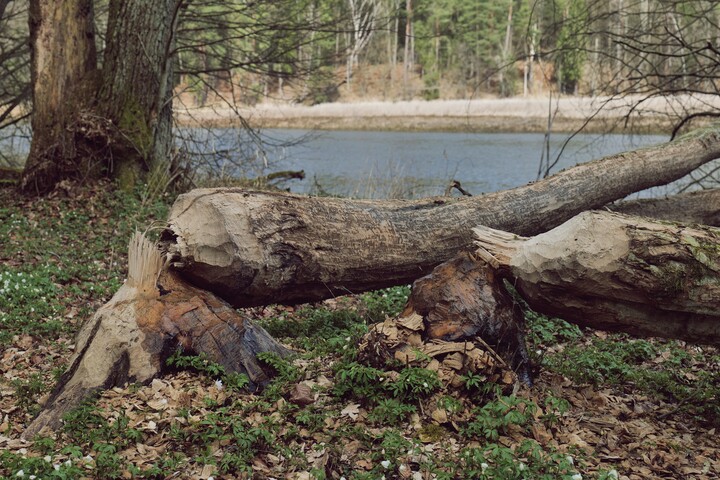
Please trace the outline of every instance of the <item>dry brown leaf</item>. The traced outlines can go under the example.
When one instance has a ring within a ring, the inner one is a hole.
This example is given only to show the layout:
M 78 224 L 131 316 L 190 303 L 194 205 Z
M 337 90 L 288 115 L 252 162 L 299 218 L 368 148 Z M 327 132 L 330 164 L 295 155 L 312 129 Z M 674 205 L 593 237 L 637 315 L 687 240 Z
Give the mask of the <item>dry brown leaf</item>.
M 360 404 L 348 404 L 340 413 L 341 417 L 347 417 L 353 420 L 357 419 L 360 411 Z

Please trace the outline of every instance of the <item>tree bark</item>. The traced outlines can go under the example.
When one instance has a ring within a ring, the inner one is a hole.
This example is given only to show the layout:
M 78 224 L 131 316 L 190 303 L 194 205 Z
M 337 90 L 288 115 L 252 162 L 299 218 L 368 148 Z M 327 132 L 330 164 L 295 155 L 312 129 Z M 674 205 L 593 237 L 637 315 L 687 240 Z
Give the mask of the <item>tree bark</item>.
M 532 309 L 545 314 L 559 317 L 582 326 L 611 331 L 623 331 L 633 335 L 668 337 L 699 343 L 720 344 L 720 229 L 703 226 L 688 226 L 680 223 L 654 222 L 647 219 L 606 212 L 593 211 L 583 213 L 549 232 L 530 238 L 481 226 L 476 228 L 478 255 L 508 277 Z
M 29 155 L 21 182 L 21 188 L 30 193 L 42 193 L 52 188 L 59 178 L 71 174 L 84 173 L 92 167 L 78 158 L 73 130 L 78 121 L 78 112 L 83 111 L 90 100 L 88 89 L 92 92 L 93 72 L 96 67 L 96 52 L 94 40 L 94 14 L 91 0 L 70 0 L 63 2 L 48 0 L 32 0 L 30 4 L 29 19 L 31 50 L 31 73 L 33 104 L 32 124 L 33 136 Z
M 161 262 L 159 253 L 153 245 L 138 236 L 130 243 L 130 273 L 127 281 L 107 304 L 100 308 L 92 318 L 81 327 L 76 340 L 75 354 L 44 408 L 23 433 L 24 438 L 31 438 L 45 427 L 57 428 L 64 413 L 79 405 L 81 401 L 101 390 L 132 383 L 147 383 L 165 371 L 167 358 L 179 348 L 189 353 L 208 355 L 208 359 L 220 364 L 230 372 L 247 373 L 251 389 L 268 381 L 268 377 L 259 364 L 256 355 L 261 352 L 273 352 L 283 356 L 290 353 L 261 328 L 252 324 L 226 303 L 212 294 L 189 285 L 170 272 L 160 273 Z
M 94 34 L 93 2 L 89 0 L 75 0 L 64 2 L 32 0 L 30 22 L 32 54 L 33 112 L 32 122 L 33 136 L 30 153 L 20 186 L 27 193 L 43 194 L 53 188 L 56 183 L 64 178 L 84 179 L 105 174 L 119 179 L 121 187 L 129 189 L 149 171 L 165 168 L 172 144 L 171 125 L 172 67 L 171 54 L 174 28 L 181 0 L 155 2 L 148 0 L 129 2 L 114 0 L 110 1 L 109 20 L 102 70 L 97 70 Z
M 642 199 L 620 202 L 608 205 L 608 209 L 615 212 L 638 216 L 644 216 L 659 220 L 675 221 L 713 226 L 720 226 L 720 188 L 686 193 L 655 199 Z
M 183 276 L 197 286 L 214 292 L 235 306 L 303 302 L 412 282 L 461 251 L 471 249 L 473 239 L 468 225 L 484 225 L 523 235 L 533 235 L 549 230 L 584 210 L 598 208 L 638 190 L 672 181 L 720 155 L 720 136 L 715 129 L 706 129 L 660 146 L 619 154 L 572 168 L 533 184 L 484 196 L 455 199 L 445 197 L 408 201 L 366 201 L 310 197 L 235 189 L 202 189 L 180 196 L 174 204 L 161 245 Z
M 174 44 L 174 33 L 182 0 L 154 1 L 150 0 L 132 1 L 113 0 L 110 4 L 106 49 L 101 77 L 101 85 L 97 95 L 97 107 L 100 114 L 117 125 L 118 133 L 114 138 L 114 163 L 111 167 L 122 188 L 130 189 L 149 171 L 157 172 L 167 167 L 172 145 L 172 130 L 173 58 L 171 54 Z

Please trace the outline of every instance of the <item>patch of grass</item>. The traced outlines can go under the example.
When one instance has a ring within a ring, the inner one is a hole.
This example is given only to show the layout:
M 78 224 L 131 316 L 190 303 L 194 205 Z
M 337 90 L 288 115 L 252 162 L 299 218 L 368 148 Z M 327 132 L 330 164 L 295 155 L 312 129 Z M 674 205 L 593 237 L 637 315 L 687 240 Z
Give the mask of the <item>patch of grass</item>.
M 577 340 L 583 336 L 582 332 L 578 326 L 567 322 L 561 319 L 548 317 L 528 309 L 526 309 L 524 313 L 525 318 L 528 329 L 528 339 L 531 345 L 540 346 L 554 345 L 561 342 Z
M 410 405 L 393 398 L 386 398 L 378 401 L 376 407 L 368 414 L 368 420 L 377 425 L 396 425 L 407 420 L 409 416 L 418 410 L 414 405 Z
M 499 444 L 493 443 L 480 447 L 465 448 L 461 451 L 459 465 L 453 465 L 455 478 L 496 479 L 521 480 L 530 478 L 540 480 L 547 480 L 584 478 L 577 475 L 577 469 L 574 459 L 569 455 L 545 449 L 533 440 L 525 440 L 514 450 Z
M 559 372 L 578 382 L 600 385 L 604 383 L 617 384 L 628 379 L 644 362 L 655 357 L 655 347 L 646 340 L 632 340 L 626 337 L 608 339 L 593 338 L 589 344 L 570 345 L 560 354 L 546 357 L 546 365 L 554 370 Z
M 488 402 L 484 405 L 475 409 L 473 419 L 460 431 L 464 437 L 481 438 L 491 441 L 497 441 L 501 435 L 506 435 L 511 427 L 526 430 L 529 426 L 538 407 L 532 402 L 516 396 L 500 396 L 494 400 Z
M 37 397 L 49 389 L 48 385 L 46 385 L 41 374 L 37 373 L 33 373 L 26 379 L 15 379 L 10 383 L 14 388 L 18 406 L 22 408 L 32 415 L 38 414 L 40 407 L 37 401 Z
M 0 259 L 9 259 L 0 264 L 0 345 L 8 345 L 15 335 L 27 335 L 47 339 L 54 339 L 63 334 L 73 333 L 80 322 L 114 294 L 123 282 L 128 241 L 135 228 L 144 229 L 153 222 L 165 218 L 168 206 L 164 203 L 142 204 L 137 197 L 114 191 L 110 185 L 100 184 L 95 191 L 88 191 L 76 198 L 57 199 L 51 202 L 41 199 L 24 202 L 15 202 L 0 208 Z M 81 312 L 76 305 L 87 305 Z
M 632 338 L 622 333 L 603 338 L 593 337 L 586 341 L 565 346 L 561 351 L 550 353 L 543 358 L 543 367 L 561 373 L 577 383 L 587 383 L 599 386 L 611 386 L 638 391 L 677 405 L 677 411 L 686 413 L 711 426 L 720 426 L 720 369 L 711 366 L 720 365 L 720 355 L 708 354 L 700 347 L 693 356 L 684 348 L 680 348 L 677 341 L 670 340 L 662 343 Z M 710 368 L 697 369 L 696 365 L 705 365 Z
M 410 293 L 410 286 L 399 286 L 366 293 L 361 296 L 366 308 L 364 315 L 368 323 L 376 323 L 384 321 L 386 317 L 393 317 L 399 314 L 403 309 L 406 303 Z
M 182 349 L 177 349 L 167 360 L 167 365 L 181 369 L 191 369 L 195 371 L 206 375 L 216 380 L 218 386 L 222 388 L 227 388 L 231 391 L 240 391 L 246 388 L 250 382 L 249 378 L 246 374 L 234 372 L 227 372 L 223 366 L 210 360 L 206 354 L 196 355 L 184 355 Z
M 386 375 L 384 371 L 356 362 L 339 362 L 335 368 L 335 384 L 333 390 L 333 394 L 342 398 L 351 398 L 359 401 L 364 404 L 370 404 L 375 403 L 383 398 L 387 395 L 387 389 Z
M 421 398 L 429 396 L 430 394 L 439 389 L 441 385 L 436 372 L 424 368 L 414 367 L 407 367 L 400 371 L 399 377 L 393 382 L 389 386 L 390 391 L 399 399 L 411 401 L 417 401 Z
M 303 349 L 315 355 L 334 353 L 352 353 L 347 351 L 350 345 L 356 344 L 358 339 L 367 331 L 367 325 L 360 315 L 355 311 L 347 309 L 332 310 L 321 307 L 319 308 L 303 308 L 290 317 L 284 315 L 258 322 L 263 327 L 275 338 L 283 339 L 292 345 Z

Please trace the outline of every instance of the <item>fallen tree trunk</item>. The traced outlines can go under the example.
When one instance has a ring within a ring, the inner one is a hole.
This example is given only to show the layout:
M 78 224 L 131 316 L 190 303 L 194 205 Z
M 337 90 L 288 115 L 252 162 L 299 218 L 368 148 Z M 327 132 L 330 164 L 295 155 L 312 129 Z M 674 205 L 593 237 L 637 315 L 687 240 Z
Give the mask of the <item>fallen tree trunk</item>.
M 514 189 L 482 196 L 453 199 L 445 197 L 408 201 L 364 201 L 329 198 L 316 198 L 239 189 L 199 189 L 180 196 L 173 206 L 161 246 L 181 274 L 196 286 L 213 291 L 235 306 L 247 306 L 271 303 L 298 303 L 407 283 L 429 273 L 435 266 L 472 247 L 471 225 L 485 225 L 523 235 L 532 235 L 547 231 L 583 211 L 600 207 L 636 191 L 669 182 L 720 156 L 720 131 L 708 128 L 659 146 L 620 154 L 577 166 L 538 182 Z
M 58 427 L 64 414 L 98 391 L 130 383 L 147 383 L 167 370 L 166 361 L 179 347 L 189 354 L 205 354 L 208 359 L 221 365 L 229 372 L 247 373 L 251 388 L 270 380 L 256 360 L 256 353 L 269 352 L 285 355 L 289 352 L 261 328 L 252 324 L 226 303 L 212 294 L 189 285 L 172 272 L 161 273 L 160 255 L 154 246 L 137 234 L 130 246 L 129 259 L 130 269 L 127 281 L 107 304 L 100 308 L 92 318 L 83 325 L 77 336 L 75 352 L 68 369 L 62 376 L 43 409 L 23 433 L 23 438 L 31 438 L 45 427 L 54 429 Z
M 644 218 L 595 211 L 583 213 L 549 232 L 530 238 L 481 226 L 474 230 L 477 237 L 478 255 L 507 277 L 533 310 L 584 326 L 611 331 L 623 331 L 634 335 L 668 337 L 699 343 L 720 344 L 720 228 L 655 222 Z
M 619 202 L 608 206 L 608 210 L 629 215 L 650 217 L 654 219 L 680 222 L 701 224 L 713 226 L 720 226 L 720 189 L 712 189 L 680 194 L 662 198 L 642 199 Z

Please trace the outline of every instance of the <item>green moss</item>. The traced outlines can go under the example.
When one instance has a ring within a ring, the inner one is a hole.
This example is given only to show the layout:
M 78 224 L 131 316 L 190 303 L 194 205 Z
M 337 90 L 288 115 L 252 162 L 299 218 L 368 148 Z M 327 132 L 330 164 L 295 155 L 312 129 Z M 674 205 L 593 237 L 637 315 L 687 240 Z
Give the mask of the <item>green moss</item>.
M 133 96 L 129 95 L 119 114 L 118 127 L 122 136 L 119 140 L 121 145 L 116 152 L 114 175 L 120 189 L 129 193 L 142 181 L 143 177 L 142 163 L 146 163 L 153 147 L 153 134 L 143 108 Z
M 697 262 L 701 264 L 705 267 L 714 272 L 720 272 L 720 244 L 711 241 L 705 242 L 699 242 L 695 237 L 681 236 L 681 242 L 686 245 L 687 245 L 690 252 Z
M 124 105 L 120 112 L 119 119 L 119 127 L 121 131 L 141 156 L 146 158 L 148 153 L 152 150 L 153 134 L 149 122 L 145 115 L 146 111 L 134 97 L 130 95 Z
M 447 430 L 440 426 L 435 424 L 427 424 L 420 429 L 418 433 L 420 440 L 424 443 L 434 443 L 439 441 L 444 438 L 446 438 L 448 434 Z

